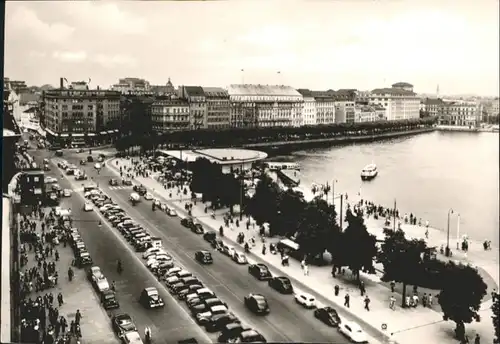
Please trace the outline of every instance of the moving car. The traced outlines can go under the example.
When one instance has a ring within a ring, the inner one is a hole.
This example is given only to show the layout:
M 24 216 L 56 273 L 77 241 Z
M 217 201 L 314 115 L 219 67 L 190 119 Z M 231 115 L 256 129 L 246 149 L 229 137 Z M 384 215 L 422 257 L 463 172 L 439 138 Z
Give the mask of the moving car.
M 322 307 L 315 310 L 314 312 L 314 316 L 321 321 L 329 326 L 334 327 L 338 327 L 341 322 L 341 320 L 337 312 L 334 308 L 327 306 L 326 307 Z
M 253 264 L 248 267 L 248 272 L 259 280 L 263 281 L 264 280 L 269 280 L 273 277 L 267 266 L 264 264 L 258 263 L 260 264 Z
M 73 192 L 69 189 L 64 189 L 63 194 L 64 197 L 70 197 L 72 193 Z
M 238 336 L 235 341 L 237 343 L 265 343 L 267 342 L 263 335 L 258 332 L 258 331 L 252 329 L 241 332 Z
M 129 332 L 124 334 L 121 338 L 123 343 L 126 344 L 142 344 L 144 343 L 141 338 L 139 333 L 136 331 L 132 332 Z
M 95 163 L 94 166 L 95 169 L 101 169 L 101 164 L 99 163 Z
M 307 293 L 300 291 L 296 291 L 294 295 L 296 302 L 307 308 L 312 308 L 316 307 L 316 298 L 313 296 Z
M 112 326 L 113 330 L 117 336 L 120 336 L 124 334 L 124 333 L 137 331 L 137 328 L 129 314 L 123 313 L 122 313 L 114 316 L 113 315 L 112 322 Z
M 118 180 L 114 178 L 113 178 L 109 180 L 109 185 L 112 186 L 118 186 Z
M 122 185 L 127 186 L 132 186 L 132 181 L 128 179 L 122 179 Z
M 367 337 L 363 330 L 362 329 L 357 323 L 353 322 L 344 322 L 340 324 L 338 328 L 340 333 L 341 333 L 345 336 L 351 341 L 355 343 L 368 343 Z
M 203 234 L 203 239 L 208 242 L 211 243 L 215 241 L 217 236 L 216 232 L 214 231 L 208 231 Z
M 279 277 L 274 277 L 269 280 L 268 283 L 270 287 L 278 291 L 283 294 L 292 294 L 293 292 L 293 288 L 291 282 L 288 277 L 281 276 Z
M 246 307 L 254 313 L 257 314 L 268 314 L 270 311 L 266 298 L 262 295 L 252 293 L 247 296 L 245 296 L 244 301 Z
M 93 207 L 92 203 L 88 202 L 85 202 L 84 207 L 85 208 L 83 208 L 85 212 L 93 211 Z
M 134 193 L 131 193 L 129 198 L 132 203 L 133 204 L 134 204 L 140 201 L 140 197 L 138 193 L 132 192 Z
M 164 306 L 164 302 L 163 301 L 159 295 L 158 290 L 154 287 L 146 287 L 142 292 L 140 297 L 140 301 L 143 306 L 150 309 L 155 308 L 163 307 Z
M 145 200 L 149 200 L 148 201 L 153 199 L 154 198 L 152 194 L 148 192 L 146 192 L 143 197 L 144 197 Z
M 140 185 L 141 186 L 135 185 L 133 187 L 133 191 L 134 191 L 141 196 L 144 196 L 147 192 L 146 188 L 144 186 Z
M 75 175 L 75 180 L 86 180 L 88 179 L 87 175 L 83 172 L 80 173 L 76 174 Z
M 187 228 L 191 228 L 194 224 L 193 220 L 190 218 L 183 218 L 181 221 L 181 225 L 182 225 Z
M 233 261 L 234 261 L 239 264 L 247 264 L 248 262 L 247 258 L 246 258 L 245 254 L 239 252 L 235 252 L 232 257 Z
M 176 210 L 170 207 L 167 207 L 166 210 L 167 214 L 172 217 L 178 216 L 177 215 L 177 214 Z
M 197 251 L 195 254 L 195 259 L 202 264 L 211 264 L 213 263 L 213 259 L 211 253 L 208 251 Z

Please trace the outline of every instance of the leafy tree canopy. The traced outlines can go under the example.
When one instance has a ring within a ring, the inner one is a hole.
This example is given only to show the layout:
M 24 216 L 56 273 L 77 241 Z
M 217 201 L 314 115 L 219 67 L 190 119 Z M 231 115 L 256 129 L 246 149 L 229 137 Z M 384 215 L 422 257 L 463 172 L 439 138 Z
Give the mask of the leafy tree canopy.
M 494 296 L 494 300 L 492 306 L 492 313 L 493 313 L 492 317 L 494 329 L 495 338 L 494 339 L 494 343 L 496 344 L 500 343 L 500 297 L 497 292 L 496 296 Z
M 446 275 L 442 289 L 439 294 L 438 301 L 443 312 L 443 316 L 444 320 L 451 320 L 455 322 L 457 326 L 456 333 L 459 338 L 463 337 L 465 323 L 470 323 L 474 320 L 479 320 L 478 313 L 482 301 L 487 292 L 487 286 L 480 275 L 477 270 L 469 265 L 456 264 L 450 260 L 447 264 Z

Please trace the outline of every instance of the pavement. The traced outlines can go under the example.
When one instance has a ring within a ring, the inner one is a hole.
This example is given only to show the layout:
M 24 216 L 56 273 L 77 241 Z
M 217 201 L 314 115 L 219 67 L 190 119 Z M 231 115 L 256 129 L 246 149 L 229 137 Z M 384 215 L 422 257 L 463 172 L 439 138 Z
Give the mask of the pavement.
M 271 342 L 318 342 L 341 343 L 347 341 L 336 330 L 328 327 L 315 319 L 311 311 L 307 311 L 293 301 L 292 296 L 279 294 L 268 287 L 267 283 L 258 281 L 248 274 L 247 267 L 238 265 L 228 258 L 219 253 L 214 253 L 215 263 L 209 266 L 202 266 L 194 260 L 194 253 L 201 249 L 209 249 L 210 245 L 199 236 L 192 233 L 181 225 L 179 218 L 168 217 L 164 212 L 158 211 L 152 212 L 150 202 L 143 201 L 134 206 L 127 201 L 132 189 L 125 189 L 109 188 L 108 183 L 109 179 L 117 177 L 117 171 L 109 167 L 110 162 L 106 162 L 106 167 L 98 174 L 91 168 L 85 167 L 87 174 L 97 182 L 104 191 L 114 199 L 133 219 L 146 228 L 154 235 L 161 238 L 166 249 L 174 258 L 176 264 L 184 267 L 195 274 L 201 281 L 215 292 L 244 323 L 258 330 Z M 260 293 L 266 296 L 271 308 L 271 313 L 265 317 L 256 316 L 248 311 L 243 303 L 243 298 L 251 292 Z M 107 248 L 106 255 L 118 254 L 108 248 L 117 247 L 116 240 L 113 247 L 111 241 L 101 244 Z M 72 157 L 68 155 L 64 158 L 71 162 L 76 162 L 81 158 L 77 155 Z M 100 234 L 97 240 L 104 241 L 104 234 Z M 327 302 L 322 296 L 318 295 L 318 300 Z M 88 242 L 90 251 L 92 243 L 94 239 Z M 133 285 L 138 285 L 137 281 L 129 281 Z M 380 343 L 377 339 L 373 339 L 371 343 Z M 78 189 L 80 183 L 73 186 Z M 108 231 L 99 230 L 104 233 Z
M 53 288 L 40 292 L 32 292 L 29 296 L 34 300 L 38 295 L 42 296 L 50 292 L 56 297 L 60 291 L 63 296 L 64 302 L 59 309 L 59 315 L 65 317 L 69 325 L 75 318 L 76 311 L 79 309 L 82 315 L 81 322 L 81 330 L 82 334 L 81 343 L 91 343 L 114 344 L 119 342 L 112 332 L 111 328 L 107 325 L 109 321 L 105 312 L 100 306 L 100 302 L 90 284 L 86 278 L 84 270 L 73 268 L 75 274 L 72 282 L 69 281 L 67 273 L 74 256 L 69 244 L 66 248 L 62 243 L 57 246 L 60 257 L 58 262 L 56 262 L 56 269 L 58 273 L 58 284 Z M 28 269 L 36 265 L 35 255 L 34 251 L 28 251 L 28 262 L 22 270 L 24 272 Z M 41 228 L 39 219 L 34 221 L 37 222 L 37 230 L 41 235 Z M 47 261 L 55 261 L 53 257 L 49 257 Z
M 117 297 L 121 307 L 107 312 L 108 316 L 99 321 L 102 326 L 111 330 L 111 316 L 120 313 L 128 313 L 134 320 L 142 337 L 145 327 L 150 326 L 155 344 L 168 343 L 176 343 L 180 340 L 193 337 L 197 339 L 199 343 L 209 343 L 214 342 L 214 337 L 208 337 L 178 303 L 143 264 L 142 260 L 114 228 L 110 227 L 102 216 L 97 211 L 87 212 L 83 211 L 84 200 L 81 188 L 81 182 L 75 181 L 73 176 L 60 177 L 62 173 L 52 161 L 51 171 L 45 174 L 58 178 L 58 182 L 61 187 L 76 190 L 71 197 L 62 198 L 61 207 L 72 209 L 73 219 L 73 225 L 78 228 L 92 258 L 95 265 L 100 267 L 104 275 L 111 281 L 115 281 Z M 158 288 L 160 295 L 164 300 L 166 307 L 156 310 L 147 310 L 139 304 L 139 297 L 142 290 L 150 285 Z M 89 302 L 90 297 L 81 297 L 79 301 L 83 304 L 89 303 L 88 307 L 102 313 L 102 307 L 94 302 Z M 53 157 L 53 153 L 43 150 L 31 152 L 37 160 Z M 117 259 L 121 259 L 124 269 L 121 275 L 116 272 Z M 71 162 L 77 164 L 81 157 L 75 154 Z M 92 168 L 87 166 L 87 173 L 97 176 Z M 65 152 L 64 159 L 71 154 Z M 83 270 L 76 274 L 84 274 Z M 102 221 L 102 226 L 97 225 Z M 126 199 L 121 203 L 126 203 Z M 84 327 L 82 332 L 86 332 Z
M 398 299 L 396 310 L 390 310 L 388 306 L 390 293 L 386 286 L 382 285 L 377 277 L 363 274 L 362 278 L 366 284 L 367 293 L 371 299 L 370 312 L 363 309 L 364 305 L 357 289 L 350 278 L 343 276 L 333 279 L 330 273 L 330 267 L 310 267 L 309 276 L 305 276 L 298 262 L 292 261 L 289 267 L 282 267 L 279 257 L 268 254 L 263 256 L 259 248 L 250 255 L 251 259 L 262 260 L 275 271 L 290 276 L 295 282 L 299 282 L 309 290 L 314 290 L 321 295 L 323 300 L 335 304 L 337 309 L 351 315 L 371 334 L 378 331 L 378 338 L 384 339 L 384 335 L 390 336 L 392 340 L 401 344 L 408 343 L 457 343 L 453 336 L 454 323 L 443 321 L 442 314 L 437 307 L 431 308 L 420 307 L 408 309 L 399 308 L 402 300 Z M 481 267 L 490 277 L 490 292 L 498 283 L 498 258 L 498 250 L 484 251 L 479 243 L 472 242 L 469 246 L 469 251 L 466 256 L 463 252 L 455 252 L 453 259 L 470 263 Z M 480 334 L 483 343 L 491 343 L 493 339 L 493 329 L 491 318 L 490 302 L 486 296 L 481 312 L 482 322 L 469 324 L 465 327 L 470 338 L 474 337 L 476 333 Z M 184 213 L 184 203 L 179 200 L 175 192 L 169 198 L 169 191 L 164 189 L 161 184 L 151 178 L 136 177 L 136 181 L 152 191 L 158 196 L 176 205 L 180 213 Z M 222 217 L 219 211 L 215 220 L 205 214 L 203 204 L 199 202 L 193 207 L 192 215 L 205 225 L 217 231 L 222 223 Z M 443 241 L 443 232 L 429 227 L 428 246 L 439 246 Z M 401 225 L 408 237 L 425 236 L 425 231 L 419 226 Z M 381 230 L 380 222 L 367 218 L 367 226 L 370 232 L 377 235 Z M 236 236 L 242 230 L 247 236 L 246 229 L 225 230 L 225 237 L 236 245 Z M 343 297 L 347 291 L 351 296 L 351 306 L 349 310 L 343 308 Z M 337 283 L 341 289 L 341 294 L 335 298 L 332 287 Z M 116 170 L 116 158 L 107 165 Z M 122 166 L 131 162 L 120 158 L 118 163 Z M 382 330 L 383 323 L 387 326 L 386 331 Z M 254 236 L 258 237 L 258 233 L 254 232 Z

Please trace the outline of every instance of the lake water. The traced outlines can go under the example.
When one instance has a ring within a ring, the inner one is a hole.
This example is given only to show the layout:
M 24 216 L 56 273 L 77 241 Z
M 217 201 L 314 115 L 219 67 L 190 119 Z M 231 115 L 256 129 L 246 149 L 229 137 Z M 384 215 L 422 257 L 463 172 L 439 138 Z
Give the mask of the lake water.
M 322 184 L 336 180 L 335 192 L 353 195 L 360 193 L 361 197 L 387 207 L 393 207 L 395 198 L 401 214 L 413 212 L 424 224 L 427 219 L 431 226 L 445 230 L 447 225 L 447 215 L 450 208 L 454 210 L 450 223 L 451 239 L 456 237 L 458 214 L 460 214 L 460 234 L 466 234 L 473 239 L 481 241 L 491 239 L 493 246 L 499 246 L 499 135 L 495 133 L 437 132 L 385 141 L 295 152 L 285 157 L 276 157 L 276 160 L 285 160 L 298 162 L 301 167 L 301 185 L 308 188 L 313 183 Z M 373 181 L 361 182 L 360 172 L 363 167 L 372 162 L 378 165 L 379 174 Z

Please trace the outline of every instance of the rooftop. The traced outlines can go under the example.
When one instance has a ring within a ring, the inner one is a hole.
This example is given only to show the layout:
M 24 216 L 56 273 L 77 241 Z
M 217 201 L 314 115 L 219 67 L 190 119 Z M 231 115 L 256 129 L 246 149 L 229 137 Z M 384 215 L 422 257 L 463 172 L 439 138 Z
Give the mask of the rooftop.
M 396 95 L 411 96 L 415 96 L 416 94 L 414 92 L 396 88 L 378 88 L 380 89 L 375 89 L 370 92 L 373 94 L 379 94 L 386 95 L 384 94 L 391 95 Z
M 301 93 L 289 86 L 279 85 L 271 85 L 249 84 L 233 84 L 228 87 L 228 93 L 233 96 L 250 96 L 254 95 L 261 96 L 293 96 L 300 97 Z
M 205 96 L 204 95 L 204 89 L 200 86 L 184 86 L 185 92 L 186 92 L 188 96 L 195 97 Z
M 166 155 L 189 162 L 193 162 L 200 158 L 205 158 L 213 162 L 221 164 L 234 164 L 234 165 L 251 162 L 259 161 L 267 158 L 267 154 L 263 152 L 255 150 L 225 148 L 219 149 L 213 148 L 215 149 L 185 150 L 180 151 L 176 150 L 161 150 L 160 152 Z
M 18 136 L 18 134 L 17 134 L 13 131 L 9 129 L 5 129 L 4 127 L 3 131 L 3 135 L 4 139 L 6 137 L 11 137 Z
M 40 99 L 40 95 L 39 94 L 31 93 L 21 93 L 20 96 L 20 102 L 19 100 L 20 105 L 23 105 L 29 102 L 37 101 Z
M 410 84 L 405 82 L 399 82 L 394 84 L 393 83 L 392 87 L 412 87 L 414 86 Z
M 204 94 L 208 97 L 229 97 L 228 91 L 224 89 L 219 87 L 203 87 Z

